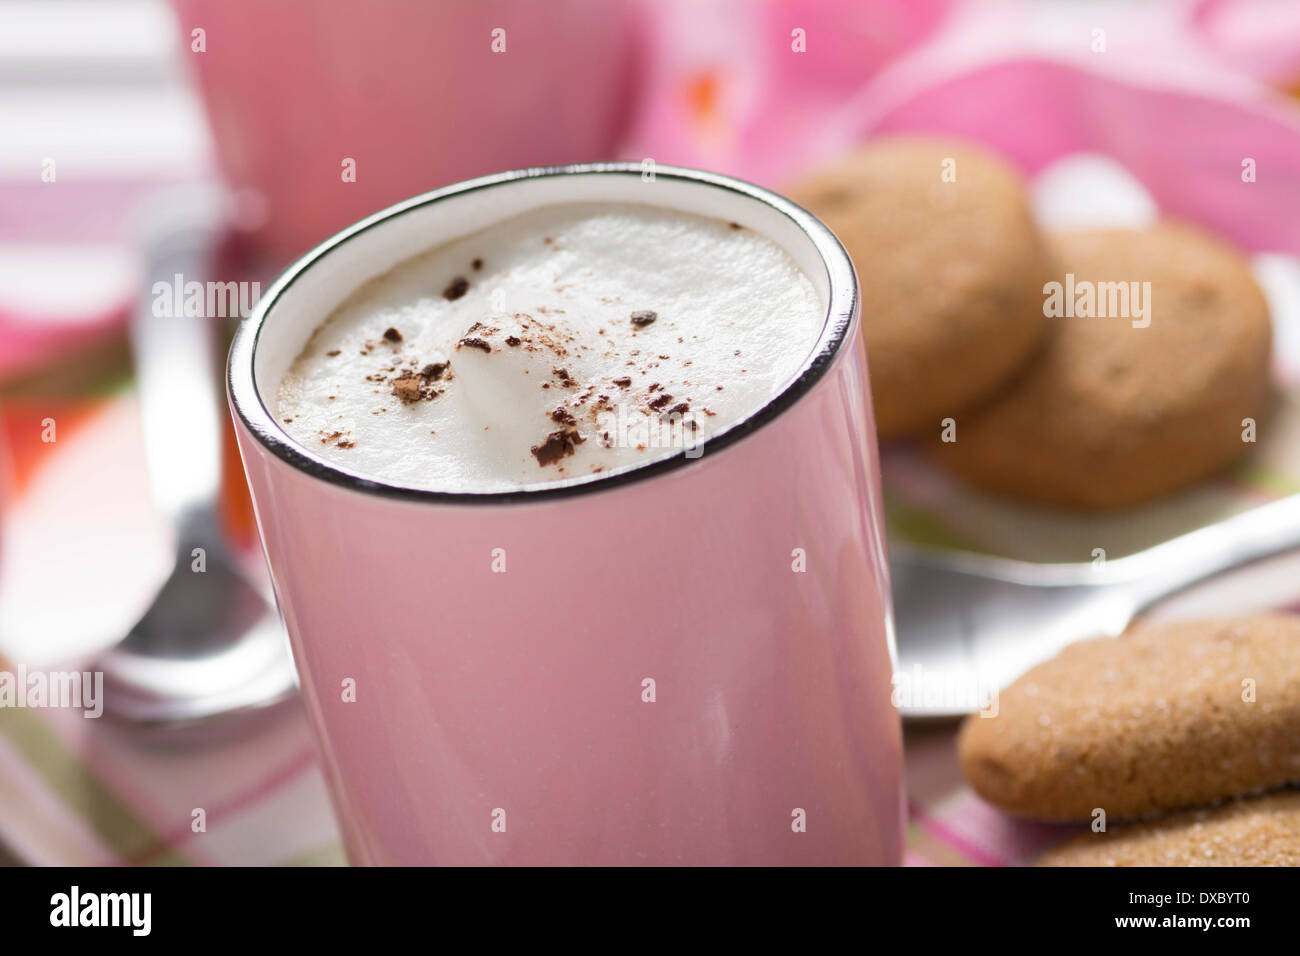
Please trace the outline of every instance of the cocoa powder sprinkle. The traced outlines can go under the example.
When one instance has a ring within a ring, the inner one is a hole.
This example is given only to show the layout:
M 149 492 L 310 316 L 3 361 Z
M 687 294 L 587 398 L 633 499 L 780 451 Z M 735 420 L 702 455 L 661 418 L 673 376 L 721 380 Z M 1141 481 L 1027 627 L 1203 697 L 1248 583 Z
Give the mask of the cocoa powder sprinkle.
M 422 396 L 422 380 L 420 376 L 412 373 L 406 373 L 394 380 L 393 385 L 393 392 L 404 404 L 412 404 L 419 401 Z
M 445 299 L 449 301 L 454 301 L 464 296 L 469 288 L 469 282 L 464 276 L 457 276 L 447 285 L 442 294 Z
M 549 433 L 541 444 L 531 447 L 530 450 L 542 468 L 573 454 L 577 445 L 586 441 L 575 428 L 565 428 Z

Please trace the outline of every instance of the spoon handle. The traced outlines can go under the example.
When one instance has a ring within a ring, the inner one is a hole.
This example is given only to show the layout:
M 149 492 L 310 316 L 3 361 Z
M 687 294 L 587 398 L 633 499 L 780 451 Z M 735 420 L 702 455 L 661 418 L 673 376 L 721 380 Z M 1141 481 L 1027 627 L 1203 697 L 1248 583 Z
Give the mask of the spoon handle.
M 208 537 L 213 530 L 221 481 L 221 416 L 214 340 L 216 317 L 207 314 L 208 295 L 189 295 L 207 286 L 215 225 L 196 213 L 178 215 L 174 209 L 168 217 L 151 223 L 143 290 L 131 323 L 131 336 L 151 488 L 156 505 L 175 523 L 179 546 L 185 547 L 192 539 Z
M 1300 547 L 1300 494 L 1293 495 L 1242 513 L 1215 524 L 1183 535 L 1121 560 L 1130 563 L 1133 572 L 1131 588 L 1142 608 L 1213 575 L 1247 563 Z

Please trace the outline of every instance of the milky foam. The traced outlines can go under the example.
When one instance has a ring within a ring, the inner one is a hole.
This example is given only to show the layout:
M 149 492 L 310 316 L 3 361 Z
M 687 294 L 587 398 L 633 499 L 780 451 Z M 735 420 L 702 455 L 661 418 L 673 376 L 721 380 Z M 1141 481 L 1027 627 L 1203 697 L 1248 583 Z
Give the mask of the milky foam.
M 734 224 L 635 204 L 565 204 L 540 208 L 416 256 L 361 287 L 325 320 L 283 377 L 277 393 L 276 416 L 291 436 L 331 462 L 366 477 L 415 488 L 457 492 L 497 491 L 646 464 L 693 446 L 707 455 L 708 439 L 753 414 L 784 388 L 809 356 L 823 328 L 825 308 L 808 278 L 776 243 Z

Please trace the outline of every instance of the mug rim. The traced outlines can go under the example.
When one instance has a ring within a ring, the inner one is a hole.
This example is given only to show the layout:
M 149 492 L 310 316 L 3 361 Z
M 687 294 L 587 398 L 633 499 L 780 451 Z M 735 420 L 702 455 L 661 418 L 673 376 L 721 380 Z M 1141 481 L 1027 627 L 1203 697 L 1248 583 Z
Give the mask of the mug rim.
M 606 473 L 576 476 L 504 490 L 476 492 L 430 490 L 367 477 L 312 455 L 279 426 L 264 402 L 254 372 L 257 349 L 267 315 L 297 279 L 333 251 L 362 233 L 407 213 L 451 197 L 460 196 L 522 180 L 573 176 L 643 176 L 642 162 L 604 162 L 518 169 L 466 180 L 403 200 L 350 225 L 299 257 L 279 275 L 236 331 L 227 359 L 227 387 L 229 403 L 237 419 L 264 448 L 297 471 L 346 489 L 388 498 L 429 503 L 490 505 L 548 501 L 613 489 L 679 469 L 701 458 L 688 456 L 685 447 L 664 458 Z M 820 382 L 843 353 L 858 313 L 859 288 L 855 268 L 842 243 L 823 222 L 798 204 L 763 187 L 722 174 L 655 163 L 653 177 L 708 185 L 763 203 L 791 220 L 812 243 L 828 274 L 828 292 L 825 322 L 815 344 L 788 384 L 756 410 L 705 442 L 709 449 L 721 450 L 747 437 L 781 415 Z

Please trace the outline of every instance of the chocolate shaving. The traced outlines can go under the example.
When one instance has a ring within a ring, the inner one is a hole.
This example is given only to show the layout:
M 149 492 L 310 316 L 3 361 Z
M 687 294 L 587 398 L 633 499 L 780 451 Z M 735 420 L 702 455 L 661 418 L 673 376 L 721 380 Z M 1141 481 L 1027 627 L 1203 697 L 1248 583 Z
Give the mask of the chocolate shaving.
M 384 331 L 383 338 L 390 343 L 397 343 L 403 341 L 403 336 L 397 329 L 390 327 Z
M 629 387 L 632 382 L 631 378 L 625 376 L 613 380 L 613 384 L 625 388 Z
M 649 310 L 643 310 L 632 312 L 630 317 L 633 326 L 640 328 L 647 326 L 656 321 L 657 317 L 657 313 Z
M 405 373 L 393 381 L 393 393 L 405 404 L 412 404 L 421 400 L 423 393 L 421 376 L 413 373 Z
M 421 370 L 420 375 L 426 381 L 436 381 L 442 378 L 448 368 L 449 363 L 443 362 L 426 364 Z
M 530 449 L 541 467 L 545 467 L 573 454 L 577 445 L 586 441 L 575 428 L 566 428 L 549 433 L 541 444 Z
M 656 409 L 660 409 L 673 399 L 671 394 L 663 393 L 649 403 L 650 407 Z
M 478 349 L 488 353 L 492 351 L 490 344 L 482 338 L 468 336 L 461 339 L 458 343 L 457 348 L 465 347 Z
M 516 347 L 520 345 L 522 340 L 519 337 L 511 335 L 505 339 L 507 346 Z
M 469 288 L 469 283 L 467 279 L 462 276 L 457 276 L 446 286 L 442 293 L 443 297 L 449 301 L 454 301 L 464 296 Z

